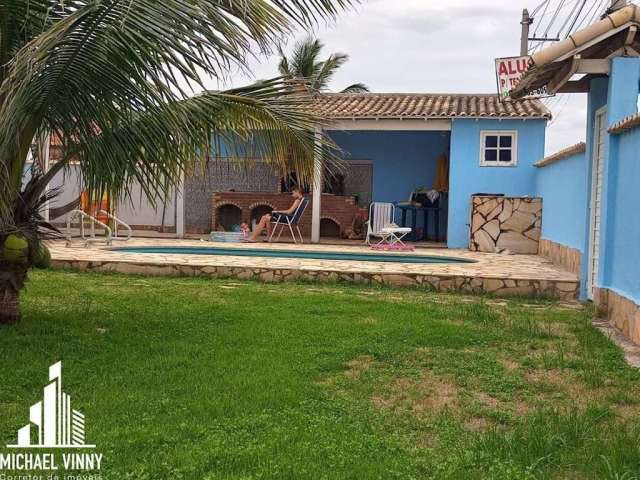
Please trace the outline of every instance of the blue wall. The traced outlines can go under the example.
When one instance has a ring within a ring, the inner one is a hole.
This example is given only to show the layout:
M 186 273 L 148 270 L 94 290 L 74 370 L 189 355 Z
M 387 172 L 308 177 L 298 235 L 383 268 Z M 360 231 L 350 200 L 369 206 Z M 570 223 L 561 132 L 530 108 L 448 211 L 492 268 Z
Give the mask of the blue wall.
M 373 177 L 372 200 L 380 202 L 408 202 L 411 193 L 418 187 L 422 186 L 428 189 L 432 187 L 435 176 L 437 159 L 443 153 L 449 154 L 450 133 L 446 131 L 332 131 L 328 134 L 342 150 L 345 160 L 370 160 L 373 165 Z M 442 237 L 446 231 L 447 215 L 447 205 L 443 205 L 443 213 L 440 218 L 440 230 Z M 418 215 L 416 228 L 423 228 L 423 215 Z M 432 217 L 430 217 L 429 234 L 435 233 Z M 400 216 L 397 212 L 395 221 L 400 222 Z M 410 222 L 410 214 L 406 220 Z
M 601 266 L 598 284 L 615 291 L 640 304 L 640 217 L 638 210 L 640 203 L 640 169 L 639 165 L 640 131 L 636 129 L 622 135 L 609 135 L 604 181 L 601 249 Z M 612 62 L 611 72 L 608 88 L 607 111 L 607 120 L 609 125 L 638 112 L 638 96 L 640 92 L 640 58 L 615 58 Z
M 610 288 L 640 304 L 640 217 L 637 212 L 639 197 L 640 174 L 638 167 L 639 134 L 633 131 L 622 136 L 606 134 L 601 227 L 599 276 L 596 282 L 597 286 Z M 590 211 L 592 172 L 594 118 L 597 109 L 607 106 L 606 120 L 609 125 L 637 112 L 640 87 L 640 58 L 613 58 L 609 78 L 592 79 L 589 97 L 587 131 L 587 193 L 584 240 L 586 254 L 583 259 L 581 282 L 581 298 L 587 297 L 589 258 Z
M 584 153 L 580 153 L 539 168 L 536 173 L 536 195 L 543 198 L 542 238 L 576 249 L 584 253 L 585 243 L 584 231 L 585 211 L 587 203 L 586 162 Z
M 544 157 L 546 120 L 489 120 L 455 119 L 452 126 L 450 180 L 449 213 L 448 246 L 452 248 L 467 248 L 469 239 L 468 227 L 470 212 L 470 196 L 475 193 L 500 193 L 510 196 L 534 196 L 536 192 L 536 168 L 532 165 Z M 480 167 L 480 134 L 482 130 L 514 130 L 518 132 L 518 164 L 513 167 Z
M 385 202 L 407 201 L 411 193 L 419 186 L 431 188 L 435 175 L 437 158 L 443 153 L 448 153 L 450 137 L 448 132 L 406 131 L 333 131 L 328 134 L 343 151 L 346 160 L 371 160 L 373 164 L 373 201 Z
M 640 147 L 640 127 L 613 138 L 616 145 L 612 151 L 616 164 L 615 173 L 608 184 L 611 194 L 609 198 L 609 211 L 607 229 L 607 234 L 609 242 L 605 257 L 604 280 L 604 285 L 622 295 L 640 304 Z
M 593 179 L 592 174 L 593 150 L 595 114 L 598 110 L 607 105 L 608 87 L 608 78 L 604 78 L 591 79 L 590 86 L 590 90 L 588 95 L 587 114 L 586 149 L 585 157 L 586 161 L 585 165 L 586 169 L 586 183 L 585 187 L 587 193 L 584 211 L 584 231 L 583 235 L 584 253 L 581 264 L 581 287 L 580 298 L 585 299 L 587 295 L 587 284 L 589 265 L 589 247 L 591 211 L 590 208 L 592 183 Z M 606 141 L 608 145 L 608 138 Z

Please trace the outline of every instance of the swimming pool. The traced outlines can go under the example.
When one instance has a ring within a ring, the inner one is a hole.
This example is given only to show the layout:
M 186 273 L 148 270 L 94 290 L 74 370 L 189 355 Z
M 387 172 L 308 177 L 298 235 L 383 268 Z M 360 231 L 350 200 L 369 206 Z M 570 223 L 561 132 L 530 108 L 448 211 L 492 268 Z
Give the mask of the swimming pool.
M 110 250 L 123 253 L 156 254 L 208 255 L 225 256 L 260 257 L 303 259 L 349 261 L 362 261 L 392 263 L 430 264 L 451 263 L 476 263 L 472 260 L 442 256 L 435 256 L 407 254 L 338 252 L 332 251 L 292 250 L 249 248 L 199 247 L 179 247 L 159 246 L 157 247 L 118 247 Z

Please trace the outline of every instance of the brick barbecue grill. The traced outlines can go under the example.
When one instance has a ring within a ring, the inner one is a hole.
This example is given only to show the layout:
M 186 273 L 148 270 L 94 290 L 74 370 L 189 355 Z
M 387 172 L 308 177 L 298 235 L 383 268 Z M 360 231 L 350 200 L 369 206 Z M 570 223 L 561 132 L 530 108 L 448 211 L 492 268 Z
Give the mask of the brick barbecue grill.
M 272 210 L 286 210 L 291 206 L 292 198 L 290 193 L 244 192 L 216 192 L 211 197 L 211 207 L 212 217 L 211 222 L 212 230 L 228 230 L 231 225 L 243 222 L 251 223 Z M 358 206 L 354 196 L 340 196 L 323 193 L 321 205 L 321 232 L 322 236 L 348 237 L 352 231 L 354 221 L 359 217 L 366 220 L 368 214 L 367 210 Z M 300 222 L 300 228 L 305 239 L 309 239 L 311 234 L 312 204 L 311 196 L 307 196 L 311 201 Z

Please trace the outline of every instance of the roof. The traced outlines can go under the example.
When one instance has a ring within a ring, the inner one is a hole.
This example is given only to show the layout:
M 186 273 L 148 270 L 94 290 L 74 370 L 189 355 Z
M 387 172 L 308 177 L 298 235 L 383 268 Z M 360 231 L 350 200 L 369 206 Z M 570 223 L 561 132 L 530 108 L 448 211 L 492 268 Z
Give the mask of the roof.
M 544 158 L 535 164 L 534 166 L 539 167 L 543 167 L 578 154 L 584 153 L 586 150 L 586 146 L 585 142 L 581 142 L 572 146 L 561 150 L 555 153 Z
M 625 118 L 620 121 L 615 123 L 608 129 L 609 133 L 616 134 L 624 133 L 624 132 L 637 127 L 640 126 L 640 112 L 633 115 L 629 116 Z
M 319 114 L 330 119 L 439 119 L 462 118 L 486 118 L 551 119 L 551 113 L 540 101 L 531 99 L 514 101 L 500 101 L 499 95 L 481 94 L 434 94 L 394 93 L 362 93 L 354 94 L 334 93 L 319 95 L 314 102 Z
M 630 4 L 608 15 L 601 20 L 571 34 L 567 38 L 533 54 L 531 58 L 532 65 L 509 95 L 513 98 L 521 98 L 531 92 L 547 85 L 558 75 L 564 76 L 567 81 L 572 75 L 572 66 L 575 58 L 586 59 L 606 59 L 612 56 L 623 55 L 628 51 L 640 51 L 640 35 L 636 35 L 633 29 L 640 25 L 640 7 Z

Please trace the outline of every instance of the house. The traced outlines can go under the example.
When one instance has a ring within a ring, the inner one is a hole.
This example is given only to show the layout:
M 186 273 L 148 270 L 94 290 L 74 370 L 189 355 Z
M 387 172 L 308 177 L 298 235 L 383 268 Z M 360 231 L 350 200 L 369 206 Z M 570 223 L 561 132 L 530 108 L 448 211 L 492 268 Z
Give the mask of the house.
M 590 299 L 608 315 L 610 322 L 636 343 L 640 343 L 640 190 L 640 114 L 638 110 L 640 87 L 640 38 L 637 33 L 640 22 L 640 6 L 629 5 L 615 11 L 601 20 L 573 34 L 569 38 L 532 55 L 533 65 L 512 92 L 513 98 L 522 98 L 532 91 L 545 87 L 551 92 L 582 92 L 588 95 L 586 142 L 567 149 L 538 162 L 537 194 L 543 198 L 543 219 L 541 253 L 580 274 L 582 299 Z
M 488 193 L 522 197 L 535 195 L 536 162 L 544 153 L 545 130 L 550 114 L 540 101 L 534 100 L 500 102 L 497 95 L 365 93 L 361 94 L 323 94 L 315 101 L 315 108 L 329 120 L 326 133 L 338 146 L 344 163 L 338 192 L 333 189 L 323 195 L 317 188 L 311 198 L 322 205 L 313 219 L 313 205 L 306 217 L 309 227 L 304 234 L 318 235 L 327 222 L 342 223 L 351 219 L 356 210 L 351 210 L 351 216 L 344 216 L 344 202 L 335 197 L 353 198 L 365 215 L 370 202 L 406 202 L 417 187 L 431 189 L 434 184 L 439 159 L 448 158 L 448 190 L 440 199 L 441 213 L 437 230 L 432 217 L 427 234 L 453 248 L 466 248 L 469 244 L 469 230 L 471 194 Z M 236 159 L 210 164 L 207 175 L 187 177 L 184 188 L 185 232 L 207 232 L 219 226 L 218 221 L 228 213 L 215 210 L 236 206 L 241 210 L 256 210 L 256 214 L 246 211 L 241 220 L 255 220 L 268 207 L 281 208 L 282 203 L 276 204 L 259 201 L 266 194 L 273 195 L 287 189 L 279 174 L 260 162 L 248 173 Z M 417 229 L 425 229 L 423 216 L 418 214 Z M 210 200 L 217 191 L 218 199 L 210 204 Z M 286 194 L 280 202 L 288 203 Z
M 329 120 L 326 133 L 339 147 L 344 163 L 337 185 L 331 185 L 331 179 L 318 183 L 323 186 L 324 194 L 316 187 L 312 193 L 312 204 L 303 218 L 303 234 L 317 242 L 320 235 L 344 235 L 356 216 L 367 216 L 369 202 L 406 202 L 418 186 L 430 190 L 434 185 L 439 162 L 447 161 L 439 190 L 444 190 L 439 200 L 439 220 L 432 215 L 426 217 L 417 212 L 417 230 L 427 230 L 427 236 L 452 248 L 469 247 L 469 232 L 471 197 L 475 193 L 497 194 L 509 197 L 532 197 L 536 190 L 536 161 L 544 155 L 546 124 L 551 114 L 539 100 L 500 101 L 498 95 L 478 94 L 437 94 L 391 93 L 337 94 L 318 95 L 314 107 Z M 124 203 L 117 208 L 117 216 L 137 229 L 150 229 L 182 235 L 192 233 L 205 233 L 218 228 L 228 228 L 243 221 L 256 221 L 264 212 L 288 206 L 287 180 L 259 159 L 253 159 L 249 168 L 241 159 L 223 158 L 209 164 L 205 172 L 199 171 L 185 178 L 183 186 L 152 205 L 136 193 L 139 189 L 133 187 L 133 203 Z M 58 204 L 78 197 L 79 187 L 72 169 L 52 182 L 53 186 L 66 185 Z M 413 220 L 409 211 L 407 221 Z

